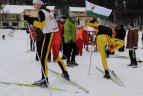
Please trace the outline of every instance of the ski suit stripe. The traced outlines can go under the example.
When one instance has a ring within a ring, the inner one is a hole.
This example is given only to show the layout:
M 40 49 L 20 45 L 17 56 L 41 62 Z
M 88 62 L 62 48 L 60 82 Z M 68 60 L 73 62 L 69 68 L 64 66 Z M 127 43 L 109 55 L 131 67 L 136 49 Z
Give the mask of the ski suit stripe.
M 57 61 L 59 65 L 62 70 L 63 74 L 66 70 L 67 72 L 67 70 L 66 66 L 60 56 L 58 55 L 57 59 L 55 60 Z
M 43 69 L 43 70 L 45 74 L 46 79 L 48 76 L 48 67 L 47 60 L 49 52 L 51 45 L 52 40 L 53 38 L 53 34 L 55 33 L 46 33 L 48 34 L 43 34 L 45 35 L 44 38 L 42 45 L 41 51 L 41 55 L 40 59 L 41 57 L 41 62 Z M 43 74 L 43 76 L 44 76 L 44 75 Z

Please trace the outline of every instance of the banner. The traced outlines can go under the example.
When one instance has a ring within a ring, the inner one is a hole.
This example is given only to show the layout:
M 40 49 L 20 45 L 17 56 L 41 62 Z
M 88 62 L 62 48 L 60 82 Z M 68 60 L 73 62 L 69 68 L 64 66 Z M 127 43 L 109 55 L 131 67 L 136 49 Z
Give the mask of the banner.
M 88 16 L 95 16 L 100 17 L 104 19 L 107 19 L 111 13 L 112 11 L 113 10 L 100 6 L 99 6 L 89 2 L 86 0 L 86 11 Z

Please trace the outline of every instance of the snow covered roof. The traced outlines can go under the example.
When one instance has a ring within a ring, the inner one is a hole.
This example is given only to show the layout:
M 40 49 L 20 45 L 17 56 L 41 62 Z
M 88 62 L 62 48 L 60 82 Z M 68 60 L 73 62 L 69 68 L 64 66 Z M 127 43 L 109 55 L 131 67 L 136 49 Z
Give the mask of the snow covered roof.
M 26 9 L 34 9 L 32 5 L 3 5 L 2 4 L 4 13 L 16 14 L 20 14 L 21 13 Z M 84 7 L 69 7 L 70 11 L 75 12 L 75 11 L 78 12 L 85 12 L 86 10 L 86 8 Z M 48 9 L 53 10 L 55 9 L 55 6 L 47 6 Z M 0 10 L 0 13 L 2 13 L 2 10 Z
M 18 14 L 21 13 L 26 9 L 34 9 L 32 5 L 3 5 L 3 9 L 4 13 Z M 48 9 L 53 10 L 54 10 L 55 6 L 47 6 Z M 2 10 L 0 10 L 0 13 L 2 13 Z
M 71 11 L 82 12 L 86 12 L 86 8 L 84 7 L 69 7 L 70 12 Z

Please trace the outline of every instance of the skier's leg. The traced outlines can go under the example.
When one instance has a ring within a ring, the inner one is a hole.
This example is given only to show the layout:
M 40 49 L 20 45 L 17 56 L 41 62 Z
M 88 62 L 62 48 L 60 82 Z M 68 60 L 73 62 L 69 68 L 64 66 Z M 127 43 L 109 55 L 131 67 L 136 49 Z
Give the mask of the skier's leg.
M 110 52 L 114 52 L 120 48 L 124 45 L 124 41 L 119 39 L 113 38 L 111 38 L 107 39 L 111 41 L 110 44 L 114 46 L 110 49 Z
M 98 35 L 97 38 L 97 44 L 100 54 L 101 54 L 102 62 L 105 72 L 105 76 L 104 77 L 108 79 L 110 78 L 110 76 L 108 70 L 108 66 L 106 58 L 105 46 L 107 45 L 108 41 L 106 39 L 106 35 Z

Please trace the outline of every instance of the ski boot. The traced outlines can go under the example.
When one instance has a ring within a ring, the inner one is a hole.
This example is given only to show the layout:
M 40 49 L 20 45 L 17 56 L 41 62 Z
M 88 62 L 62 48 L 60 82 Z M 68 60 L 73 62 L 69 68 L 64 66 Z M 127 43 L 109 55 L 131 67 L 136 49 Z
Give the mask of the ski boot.
M 104 78 L 109 79 L 111 79 L 111 75 L 110 77 L 109 72 L 108 70 L 105 70 L 105 73 Z
M 42 79 L 35 82 L 32 84 L 40 87 L 48 87 L 49 84 L 48 79 L 47 77 L 46 79 Z
M 75 61 L 71 61 L 70 63 L 75 66 L 79 66 L 78 65 Z
M 70 62 L 68 62 L 67 65 L 69 67 L 74 67 L 74 65 Z
M 136 64 L 133 63 L 128 64 L 130 65 L 126 65 L 129 66 L 134 66 Z
M 70 79 L 69 75 L 67 71 L 65 71 L 61 76 L 67 80 L 71 81 L 70 80 Z
M 108 50 L 106 50 L 106 58 L 109 58 L 109 55 L 112 53 Z

